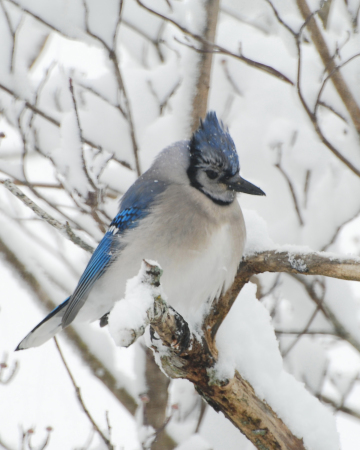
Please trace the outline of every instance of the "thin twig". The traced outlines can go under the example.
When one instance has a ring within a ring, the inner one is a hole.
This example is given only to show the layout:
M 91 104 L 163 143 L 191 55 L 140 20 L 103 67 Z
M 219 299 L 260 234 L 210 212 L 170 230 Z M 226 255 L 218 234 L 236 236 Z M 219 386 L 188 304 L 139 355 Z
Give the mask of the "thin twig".
M 316 317 L 316 316 L 320 310 L 320 306 L 316 304 L 316 307 L 313 313 L 310 317 L 304 328 L 297 336 L 292 342 L 287 349 L 282 352 L 282 357 L 285 358 L 289 353 L 296 345 L 300 340 L 303 335 L 306 335 L 311 325 Z
M 238 87 L 232 77 L 229 71 L 229 70 L 226 58 L 225 60 L 224 58 L 221 62 L 225 75 L 230 84 L 237 95 L 242 96 L 243 96 L 243 94 Z
M 70 240 L 75 244 L 79 246 L 83 249 L 93 254 L 94 248 L 87 244 L 79 237 L 75 235 L 68 223 L 65 225 L 60 222 L 48 214 L 41 208 L 37 205 L 19 189 L 14 185 L 10 179 L 5 179 L 7 180 L 1 182 L 9 191 L 23 202 L 27 206 L 38 216 L 60 232 L 63 236 Z
M 3 10 L 4 14 L 10 33 L 12 37 L 12 47 L 11 51 L 10 68 L 10 72 L 13 72 L 13 64 L 15 49 L 15 32 L 13 29 L 9 15 L 5 7 L 3 0 L 0 0 L 0 3 Z
M 360 210 L 353 215 L 353 216 L 346 220 L 337 227 L 332 237 L 328 243 L 324 245 L 321 249 L 321 251 L 326 251 L 336 240 L 340 232 L 347 224 L 351 222 L 355 219 L 360 215 Z
M 299 32 L 296 37 L 296 41 L 298 52 L 298 62 L 297 77 L 296 86 L 298 95 L 301 102 L 313 125 L 315 130 L 319 137 L 322 143 L 327 146 L 329 150 L 351 170 L 355 174 L 360 177 L 360 169 L 357 168 L 337 150 L 331 142 L 327 140 L 322 131 L 317 120 L 315 113 L 311 111 L 306 102 L 303 96 L 301 88 L 301 73 L 302 59 L 301 42 L 301 38 L 302 32 L 309 22 L 317 12 L 316 10 L 308 17 L 302 25 Z
M 53 69 L 56 65 L 57 64 L 53 61 L 47 69 L 36 91 L 35 96 L 34 102 L 34 106 L 37 107 L 38 103 L 39 97 L 42 91 L 50 76 Z M 31 111 L 31 115 L 28 126 L 30 130 L 31 129 L 34 117 L 35 117 L 35 111 Z
M 274 6 L 271 0 L 265 0 L 269 5 L 272 9 L 279 23 L 287 29 L 293 36 L 294 37 L 296 37 L 296 32 L 287 24 L 283 21 L 279 14 L 277 10 Z
M 96 423 L 86 407 L 82 398 L 80 389 L 77 385 L 73 376 L 68 366 L 58 343 L 56 337 L 54 337 L 55 344 L 61 359 L 75 389 L 77 398 L 86 416 L 87 416 L 93 427 L 99 435 L 106 445 L 109 450 L 114 450 L 114 447 L 109 439 L 105 436 Z
M 339 406 L 336 402 L 329 397 L 322 395 L 321 394 L 321 399 L 323 402 L 328 404 L 335 408 L 338 412 L 339 411 L 356 418 L 360 420 L 360 411 L 357 411 L 349 407 L 347 407 L 343 405 Z
M 298 218 L 300 225 L 302 226 L 304 225 L 304 221 L 302 217 L 298 200 L 292 183 L 289 177 L 283 168 L 281 164 L 281 155 L 282 157 L 281 143 L 278 147 L 278 161 L 275 165 L 275 166 L 280 172 L 284 177 L 289 187 L 293 200 L 295 208 Z
M 8 384 L 12 381 L 15 376 L 19 366 L 17 361 L 15 361 L 6 378 L 2 375 L 8 367 L 7 360 L 7 356 L 6 354 L 2 362 L 0 362 L 0 384 L 4 385 Z
M 292 85 L 295 85 L 289 78 L 272 67 L 265 64 L 254 61 L 246 57 L 241 54 L 236 54 L 231 52 L 225 48 L 221 46 L 208 41 L 201 36 L 197 34 L 191 32 L 187 29 L 174 20 L 158 12 L 143 4 L 141 0 L 135 0 L 138 4 L 149 12 L 166 21 L 173 25 L 185 34 L 191 37 L 203 45 L 211 50 L 206 50 L 194 47 L 184 42 L 182 44 L 194 49 L 196 51 L 201 53 L 212 52 L 212 53 L 228 55 L 240 60 L 253 67 L 255 67 L 270 74 L 283 81 Z
M 48 114 L 32 104 L 26 100 L 22 98 L 13 91 L 4 85 L 0 83 L 0 89 L 4 91 L 10 95 L 16 100 L 24 102 L 25 107 L 29 109 L 39 116 L 56 126 L 60 128 L 61 125 L 59 121 L 52 117 Z M 84 137 L 83 140 L 86 144 L 93 148 L 97 149 L 101 149 L 100 146 L 87 138 Z M 125 161 L 120 160 L 116 159 L 117 162 L 128 169 L 133 170 L 130 164 Z M 7 0 L 10 1 L 12 0 Z
M 195 431 L 195 433 L 198 433 L 200 429 L 200 427 L 205 416 L 205 412 L 207 408 L 208 404 L 200 397 L 201 404 L 200 407 L 200 412 L 197 424 Z
M 348 122 L 346 118 L 333 107 L 325 102 L 320 100 L 319 99 L 318 106 L 321 106 L 327 109 L 333 113 L 338 117 L 344 122 L 347 124 Z
M 360 134 L 360 108 L 355 99 L 341 73 L 336 69 L 336 65 L 329 50 L 320 28 L 316 22 L 315 17 L 321 10 L 321 8 L 313 13 L 312 14 L 306 0 L 296 0 L 297 5 L 304 19 L 310 33 L 314 46 L 319 54 L 325 68 L 329 73 L 333 72 L 332 81 L 337 92 L 347 110 L 358 133 Z M 301 34 L 302 30 L 301 28 L 299 35 Z
M 99 98 L 108 104 L 109 104 L 120 111 L 121 115 L 126 119 L 126 115 L 124 111 L 119 103 L 112 103 L 99 92 L 95 89 L 92 87 L 73 79 L 73 83 L 75 83 L 83 89 L 89 92 L 95 96 Z
M 78 129 L 80 140 L 82 144 L 84 142 L 81 124 L 77 106 L 72 80 L 73 79 L 69 78 L 69 88 L 75 113 Z M 96 193 L 98 190 L 90 176 L 87 169 L 84 154 L 82 147 L 80 150 L 82 162 L 82 167 L 86 177 L 89 183 Z
M 337 72 L 346 65 L 352 61 L 360 56 L 360 52 L 351 57 L 341 64 L 332 69 L 332 70 L 324 80 L 318 93 L 314 109 L 314 113 L 316 117 L 318 107 L 321 104 L 320 99 L 327 82 L 333 77 L 336 72 Z
M 127 120 L 129 124 L 130 132 L 137 174 L 140 176 L 141 172 L 139 158 L 139 149 L 135 133 L 135 129 L 131 111 L 130 104 L 125 86 L 123 80 L 122 74 L 121 74 L 119 61 L 118 61 L 115 48 L 110 48 L 109 46 L 102 38 L 90 31 L 89 22 L 89 13 L 87 4 L 85 0 L 83 0 L 83 4 L 85 12 L 85 26 L 87 34 L 90 36 L 101 44 L 108 53 L 110 61 L 112 62 L 114 71 L 118 86 L 119 91 L 122 92 L 124 100 Z M 118 28 L 121 21 L 122 2 L 119 9 L 119 15 L 114 37 L 113 40 L 115 41 Z
M 315 303 L 323 313 L 327 320 L 331 323 L 335 330 L 337 335 L 341 338 L 346 341 L 352 346 L 360 353 L 360 341 L 353 335 L 349 332 L 339 320 L 337 316 L 322 298 L 319 296 L 314 288 L 313 284 L 308 282 L 302 275 L 291 274 L 295 279 L 303 285 L 309 296 Z

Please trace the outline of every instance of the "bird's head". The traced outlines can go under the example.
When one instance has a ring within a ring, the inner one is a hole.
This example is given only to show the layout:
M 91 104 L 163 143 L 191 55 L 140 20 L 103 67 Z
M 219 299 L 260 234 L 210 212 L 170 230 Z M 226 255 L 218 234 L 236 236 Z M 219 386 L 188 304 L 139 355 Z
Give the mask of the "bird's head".
M 190 141 L 190 164 L 187 172 L 191 185 L 202 192 L 217 204 L 224 205 L 228 205 L 234 201 L 237 192 L 242 192 L 254 195 L 266 195 L 263 191 L 251 183 L 240 177 L 239 171 L 240 169 L 238 156 L 236 150 L 235 145 L 226 127 L 218 120 L 215 112 L 208 112 L 204 121 L 200 121 L 200 126 L 194 133 Z

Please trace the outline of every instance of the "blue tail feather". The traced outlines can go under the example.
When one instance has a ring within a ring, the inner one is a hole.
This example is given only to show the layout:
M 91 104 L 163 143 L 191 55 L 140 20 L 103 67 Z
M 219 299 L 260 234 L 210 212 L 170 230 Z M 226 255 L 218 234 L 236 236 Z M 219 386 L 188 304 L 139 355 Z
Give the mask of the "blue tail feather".
M 38 346 L 42 344 L 53 337 L 56 333 L 62 329 L 61 323 L 65 310 L 68 305 L 70 297 L 68 297 L 65 301 L 58 306 L 45 317 L 19 344 L 15 350 L 16 351 Z

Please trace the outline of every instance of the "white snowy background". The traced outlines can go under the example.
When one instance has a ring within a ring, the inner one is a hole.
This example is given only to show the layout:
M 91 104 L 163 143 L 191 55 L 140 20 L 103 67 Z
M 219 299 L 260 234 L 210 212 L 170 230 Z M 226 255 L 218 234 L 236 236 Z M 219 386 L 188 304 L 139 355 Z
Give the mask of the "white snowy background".
M 192 92 L 198 54 L 190 47 L 197 44 L 173 25 L 146 11 L 133 0 L 124 0 L 119 23 L 119 0 L 71 0 L 0 0 L 0 180 L 11 178 L 26 195 L 63 224 L 67 222 L 86 243 L 95 247 L 116 212 L 118 199 L 164 146 L 188 137 Z M 258 277 L 258 287 L 250 283 L 241 293 L 217 338 L 221 356 L 218 369 L 228 375 L 236 366 L 281 417 L 314 450 L 337 448 L 336 424 L 342 450 L 358 450 L 360 442 L 360 291 L 357 283 L 331 279 L 300 279 L 284 274 L 264 274 Z M 266 191 L 267 197 L 240 196 L 239 201 L 244 210 L 249 236 L 247 252 L 283 245 L 360 257 L 360 178 L 321 143 L 293 85 L 226 54 L 214 55 L 208 108 L 228 125 L 240 156 L 241 174 Z M 50 432 L 49 449 L 106 448 L 77 402 L 74 388 L 52 340 L 35 350 L 12 353 L 18 342 L 47 312 L 5 256 L 0 260 L 0 359 L 3 363 L 0 375 L 0 449 L 40 448 Z M 72 292 L 90 255 L 63 237 L 0 185 L 0 240 L 36 279 L 46 294 L 57 305 Z M 222 48 L 275 68 L 296 85 L 298 58 L 295 37 L 279 22 L 267 0 L 223 0 L 220 5 L 216 41 Z M 189 382 L 179 380 L 171 383 L 167 432 L 179 443 L 178 450 L 244 450 L 254 448 L 230 422 L 207 406 L 197 434 L 201 402 Z M 60 335 L 59 343 L 89 411 L 104 433 L 108 433 L 107 414 L 115 449 L 141 449 L 140 415 L 132 416 L 93 373 L 71 341 Z M 116 347 L 107 329 L 94 324 L 75 328 L 85 344 L 137 402 L 146 391 L 143 354 L 140 344 L 124 350 Z M 360 170 L 360 140 L 349 114 L 329 80 L 323 90 L 316 118 L 326 138 L 355 167 Z M 337 65 L 360 53 L 359 0 L 332 0 L 326 27 L 317 15 L 316 20 Z M 327 73 L 306 29 L 301 36 L 302 61 L 301 92 L 312 111 Z M 145 4 L 193 32 L 201 33 L 204 15 L 201 0 L 153 0 Z M 297 33 L 304 21 L 295 1 L 272 1 L 282 20 Z M 355 100 L 360 104 L 360 57 L 352 59 L 341 71 Z M 306 286 L 332 311 L 348 336 L 340 339 L 333 323 L 323 315 L 309 295 Z M 320 0 L 307 1 L 312 11 L 320 7 Z M 17 364 L 17 368 L 9 383 L 4 383 Z M 109 50 L 115 50 L 117 67 Z

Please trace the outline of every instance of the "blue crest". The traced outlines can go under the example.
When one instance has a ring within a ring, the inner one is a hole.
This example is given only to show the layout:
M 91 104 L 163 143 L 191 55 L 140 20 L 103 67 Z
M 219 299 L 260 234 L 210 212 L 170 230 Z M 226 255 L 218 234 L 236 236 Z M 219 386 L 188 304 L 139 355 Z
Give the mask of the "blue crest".
M 215 112 L 212 111 L 207 113 L 205 120 L 200 122 L 200 126 L 194 133 L 190 141 L 190 152 L 191 166 L 199 168 L 211 164 L 218 166 L 222 171 L 230 176 L 234 176 L 239 170 L 239 161 L 235 146 L 226 126 L 222 122 L 218 120 Z

